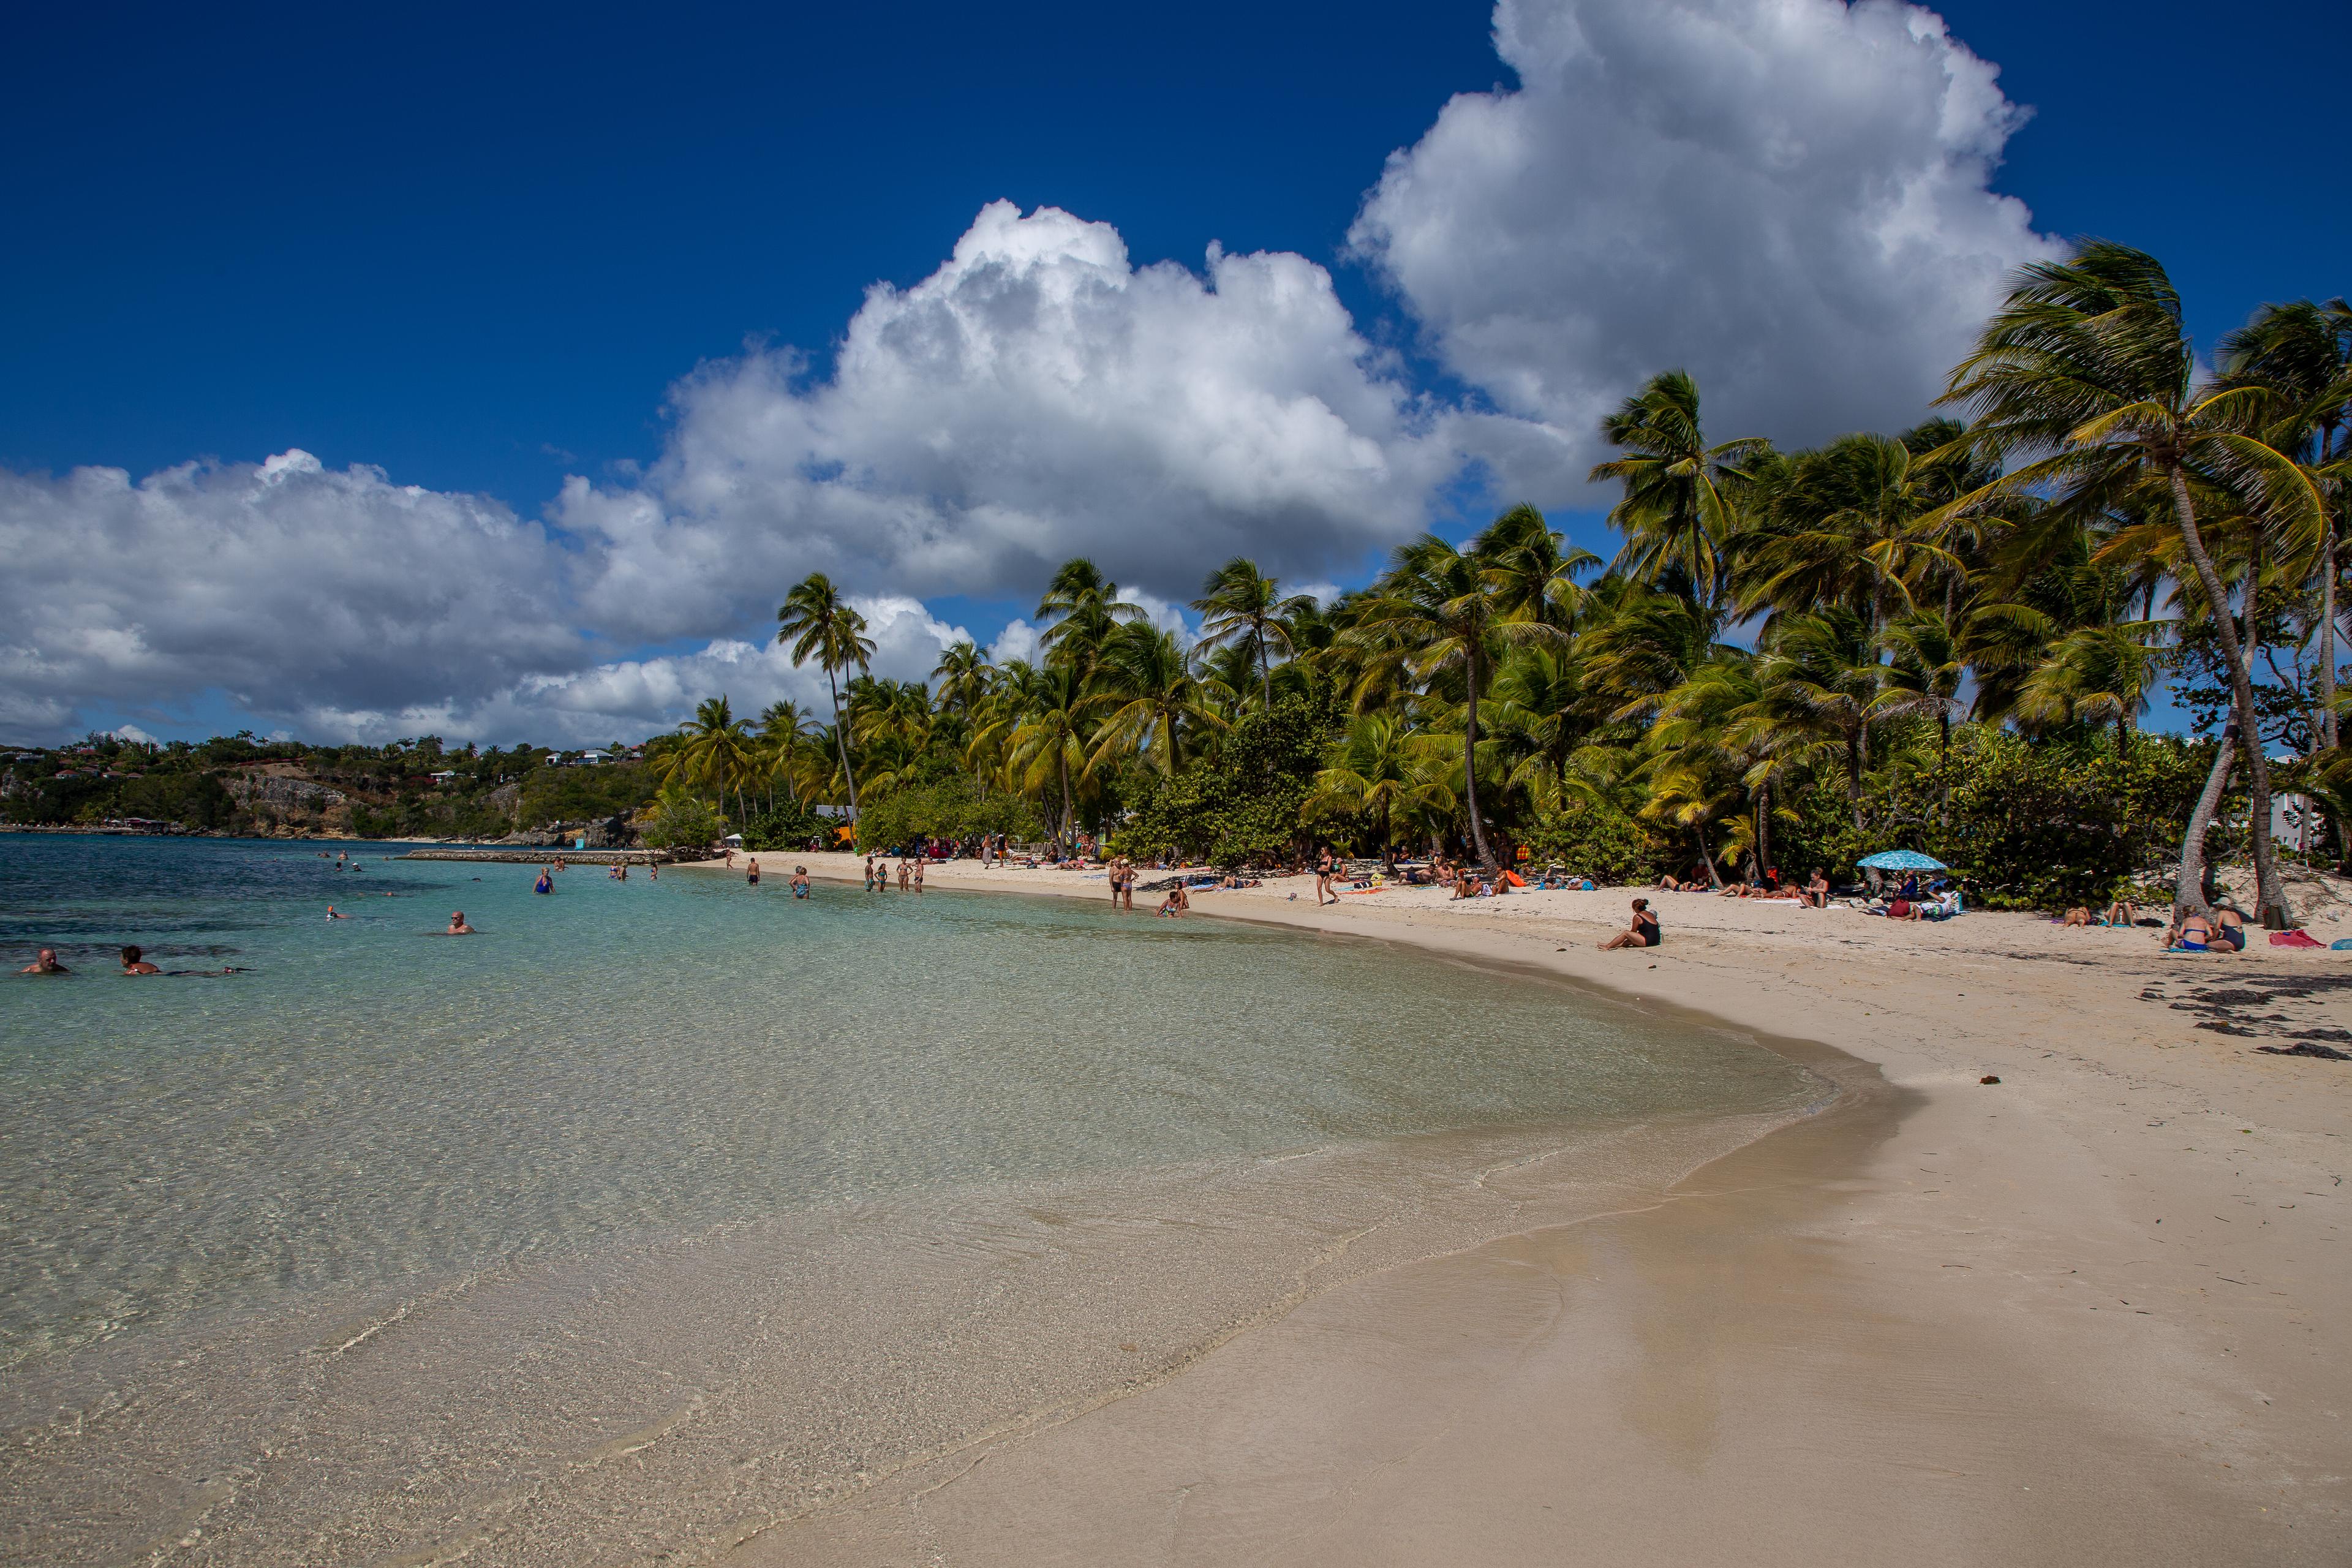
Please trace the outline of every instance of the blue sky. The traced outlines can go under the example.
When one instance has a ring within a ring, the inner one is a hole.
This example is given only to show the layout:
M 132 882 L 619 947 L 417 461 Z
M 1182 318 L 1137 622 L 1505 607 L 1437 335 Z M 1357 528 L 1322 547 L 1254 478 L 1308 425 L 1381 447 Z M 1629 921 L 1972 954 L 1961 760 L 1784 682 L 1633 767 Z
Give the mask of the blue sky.
M 350 637 L 331 680 L 248 650 L 207 668 L 205 640 L 247 584 L 226 576 L 180 626 L 155 609 L 144 655 L 82 667 L 57 648 L 101 642 L 124 591 L 76 578 L 47 590 L 91 605 L 88 623 L 49 625 L 0 716 L 11 739 L 129 719 L 161 735 L 240 722 L 330 734 L 547 723 L 649 729 L 708 674 L 646 663 L 749 638 L 788 577 L 699 600 L 641 570 L 557 584 L 563 573 L 633 547 L 585 508 L 633 505 L 667 520 L 645 549 L 694 554 L 677 522 L 735 485 L 679 464 L 647 479 L 698 417 L 730 440 L 765 439 L 746 367 L 762 367 L 793 416 L 826 428 L 810 454 L 902 449 L 839 426 L 884 405 L 881 393 L 799 405 L 791 388 L 821 388 L 870 284 L 918 289 L 995 200 L 1108 227 L 1043 237 L 1086 252 L 1112 229 L 1131 269 L 1167 260 L 1204 274 L 1206 251 L 1287 253 L 1325 272 L 1337 311 L 1233 322 L 1236 342 L 1297 331 L 1312 342 L 1271 370 L 1204 369 L 1217 396 L 1313 397 L 1391 460 L 1382 489 L 1416 487 L 1421 510 L 1348 531 L 1361 498 L 1178 475 L 1150 533 L 1199 504 L 1225 508 L 1197 566 L 1237 538 L 1294 550 L 1294 577 L 1346 580 L 1402 527 L 1528 492 L 1603 553 L 1576 451 L 1540 456 L 1552 427 L 1580 438 L 1604 373 L 1555 381 L 1538 352 L 1612 367 L 1706 361 L 1709 340 L 1638 330 L 1677 302 L 1626 295 L 1588 333 L 1514 358 L 1475 253 L 1413 258 L 1402 237 L 1417 222 L 1476 237 L 1484 213 L 1399 189 L 1388 230 L 1352 232 L 1391 153 L 1421 143 L 1452 95 L 1517 89 L 1482 4 L 1339 7 L 854 7 L 351 11 L 54 8 L 16 21 L 5 129 L 10 242 L 0 249 L 0 468 L 33 485 L 88 464 L 146 476 L 204 458 L 230 468 L 299 448 L 329 477 L 359 463 L 436 496 L 495 498 L 523 531 L 551 521 L 545 563 L 504 539 L 492 563 L 449 553 L 467 502 L 405 557 L 514 579 L 482 604 L 415 595 L 419 648 L 376 668 L 367 649 L 402 639 L 402 594 L 378 624 L 342 625 L 321 606 L 365 600 L 369 577 L 326 576 L 257 611 L 296 649 Z M 1937 14 L 2030 121 L 2003 122 L 1987 191 L 1959 178 L 1953 250 L 2100 233 L 2161 255 L 2209 339 L 2265 300 L 2341 292 L 2349 222 L 2329 190 L 2334 9 L 2285 4 L 2236 8 L 2061 5 L 1947 5 Z M 1701 57 L 1680 80 L 1642 53 L 1644 6 L 1528 1 L 1622 41 L 1575 92 L 1625 91 L 1623 104 L 1539 121 L 1562 165 L 1553 228 L 1496 228 L 1492 247 L 1572 235 L 1584 205 L 1695 292 L 1746 279 L 1739 232 L 1631 210 L 1640 193 L 1585 191 L 1579 163 L 1654 155 L 1594 131 L 1649 113 L 1709 115 L 1722 84 Z M 919 597 L 936 620 L 994 638 L 1024 594 L 1002 541 L 935 571 L 907 545 L 876 558 L 860 590 Z M 1726 375 L 1733 405 L 1812 439 L 1859 417 L 1831 392 L 1861 348 L 1826 350 L 1783 399 L 1739 390 L 1738 363 L 1770 364 L 1793 351 L 1763 331 Z M 1738 89 L 1752 136 L 1876 67 L 1866 37 L 1845 57 L 1808 41 Z M 1052 454 L 997 491 L 967 472 L 905 479 L 929 542 L 1053 489 Z M 351 549 L 404 526 L 398 498 L 320 497 L 350 511 Z M 77 521 L 100 502 L 37 485 L 14 515 L 28 530 Z M 1350 413 L 1328 362 L 1363 350 L 1389 404 Z M 1746 309 L 1817 340 L 1801 273 Z M 431 651 L 538 604 L 549 620 L 436 661 Z M 698 365 L 713 365 L 738 425 L 671 393 Z M 1188 558 L 1138 547 L 1130 575 L 1178 596 Z M 1909 390 L 1929 347 L 1906 345 L 1856 383 Z M 838 568 L 860 525 L 834 517 L 808 561 Z M 1733 43 L 1759 24 L 1747 0 L 1706 0 Z M 1429 444 L 1429 410 L 1489 423 Z M 574 679 L 619 663 L 637 673 L 625 693 Z M 1432 150 L 1424 183 L 1475 186 Z M 1073 542 L 1117 556 L 1122 538 L 1076 530 Z M 1870 138 L 1863 111 L 1812 132 Z M 1875 310 L 1916 317 L 1895 278 Z M 2000 195 L 2022 201 L 2030 221 L 1986 216 Z M 146 536 L 110 523 L 89 537 L 122 547 Z M 799 559 L 783 549 L 745 568 L 782 573 Z M 1789 59 L 1822 62 L 1819 83 L 1792 79 Z M 788 533 L 803 500 L 771 500 Z M 568 475 L 585 497 L 551 512 Z M 1869 156 L 1814 142 L 1808 159 Z

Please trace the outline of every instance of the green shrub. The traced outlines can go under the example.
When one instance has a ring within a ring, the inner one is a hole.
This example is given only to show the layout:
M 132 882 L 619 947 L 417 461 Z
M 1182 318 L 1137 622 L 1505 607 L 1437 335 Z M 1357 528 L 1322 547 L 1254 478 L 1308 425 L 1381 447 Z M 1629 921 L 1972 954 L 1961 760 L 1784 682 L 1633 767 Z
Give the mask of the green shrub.
M 1611 805 L 1574 800 L 1561 809 L 1539 818 L 1524 837 L 1532 865 L 1538 869 L 1555 863 L 1600 883 L 1627 884 L 1652 881 L 1667 862 L 1671 848 L 1643 825 Z
M 675 786 L 661 793 L 650 816 L 639 822 L 640 837 L 650 847 L 703 847 L 718 842 L 728 831 L 725 819 L 708 803 Z
M 1305 838 L 1300 818 L 1337 723 L 1328 710 L 1300 698 L 1285 697 L 1270 710 L 1249 714 L 1237 723 L 1214 761 L 1197 762 L 1156 784 L 1139 780 L 1129 819 L 1109 840 L 1113 850 L 1145 859 L 1173 852 L 1223 865 L 1282 862 L 1295 855 Z

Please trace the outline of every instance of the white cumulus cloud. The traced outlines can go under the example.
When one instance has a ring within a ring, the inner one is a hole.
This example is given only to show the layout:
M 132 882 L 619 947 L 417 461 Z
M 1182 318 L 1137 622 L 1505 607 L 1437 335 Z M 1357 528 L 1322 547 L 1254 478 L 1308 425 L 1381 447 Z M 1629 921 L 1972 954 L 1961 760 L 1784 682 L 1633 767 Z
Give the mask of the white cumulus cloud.
M 675 430 L 667 453 L 634 484 L 613 489 L 572 479 L 553 513 L 568 530 L 598 544 L 603 563 L 585 601 L 598 623 L 666 636 L 744 616 L 813 568 L 866 591 L 1027 595 L 1068 556 L 1090 554 L 1116 577 L 1161 594 L 1189 593 L 1209 563 L 1245 552 L 1283 571 L 1348 563 L 1421 525 L 1432 495 L 1463 462 L 1448 435 L 1454 419 L 1423 406 L 1356 330 L 1324 268 L 1293 253 L 1229 255 L 1211 247 L 1202 273 L 1171 263 L 1134 267 L 1116 229 L 1049 207 L 1027 215 L 1001 201 L 985 207 L 938 270 L 907 290 L 877 284 L 849 324 L 830 378 L 812 382 L 798 353 L 763 349 L 703 369 L 674 389 Z
M 1762 434 L 1793 441 L 1915 421 L 1998 298 L 2008 269 L 2054 252 L 2022 205 L 1989 188 L 2000 152 L 2024 116 L 1999 90 L 1996 68 L 1970 53 L 1931 11 L 1885 0 L 1502 0 L 1495 14 L 1495 42 L 1520 86 L 1454 98 L 1417 145 L 1393 155 L 1350 232 L 1353 247 L 1391 282 L 1446 364 L 1507 410 L 1566 434 L 1565 443 L 1526 439 L 1527 426 L 1486 431 L 1497 462 L 1553 492 L 1594 459 L 1600 416 L 1654 372 L 1681 366 L 1699 378 L 1712 435 Z

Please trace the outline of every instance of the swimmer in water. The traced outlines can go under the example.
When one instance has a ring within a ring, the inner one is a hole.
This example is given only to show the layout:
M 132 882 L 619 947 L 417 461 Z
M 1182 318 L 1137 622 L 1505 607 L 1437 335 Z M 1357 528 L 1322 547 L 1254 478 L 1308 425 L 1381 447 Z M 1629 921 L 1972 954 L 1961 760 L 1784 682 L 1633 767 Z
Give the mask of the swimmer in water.
M 464 913 L 460 910 L 452 912 L 449 925 L 442 934 L 454 935 L 466 935 L 478 934 L 475 928 L 467 923 Z
M 330 904 L 327 908 L 326 920 L 331 921 L 343 920 L 352 918 L 338 911 L 333 905 Z
M 121 949 L 121 973 L 127 975 L 154 975 L 162 973 L 157 966 L 143 960 L 142 948 L 136 945 L 126 945 Z
M 49 947 L 42 947 L 38 951 L 36 962 L 19 972 L 24 974 L 70 974 L 71 971 L 58 963 L 55 950 Z
M 550 871 L 545 868 L 541 868 L 532 889 L 534 894 L 551 894 L 552 889 Z

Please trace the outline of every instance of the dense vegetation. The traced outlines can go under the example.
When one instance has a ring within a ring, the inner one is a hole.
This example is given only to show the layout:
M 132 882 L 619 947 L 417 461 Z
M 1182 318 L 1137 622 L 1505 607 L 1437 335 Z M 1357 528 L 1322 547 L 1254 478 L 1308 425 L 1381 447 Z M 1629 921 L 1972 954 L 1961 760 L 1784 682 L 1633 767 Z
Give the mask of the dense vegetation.
M 2352 416 L 2352 310 L 2340 300 L 2265 308 L 2220 346 L 2218 376 L 2201 384 L 2171 283 L 2150 257 L 2096 243 L 2069 261 L 2029 268 L 1948 385 L 1955 417 L 1794 452 L 1705 429 L 1696 384 L 1680 372 L 1658 375 L 1604 421 L 1621 548 L 1606 567 L 1518 506 L 1463 544 L 1427 535 L 1400 549 L 1380 579 L 1328 605 L 1288 594 L 1245 558 L 1221 566 L 1202 587 L 1197 647 L 1152 624 L 1088 561 L 1063 565 L 1040 598 L 1043 656 L 994 666 L 970 643 L 948 650 L 929 686 L 870 676 L 862 619 L 822 574 L 792 591 L 779 637 L 834 685 L 839 725 L 780 703 L 752 725 L 709 703 L 660 765 L 717 795 L 764 792 L 858 808 L 866 846 L 967 826 L 960 812 L 997 798 L 1027 802 L 1056 839 L 1093 833 L 1129 853 L 1278 861 L 1321 837 L 1359 851 L 1450 847 L 1490 862 L 1519 849 L 1602 877 L 1781 865 L 1843 870 L 1870 849 L 1915 847 L 1959 868 L 1990 901 L 2040 905 L 2103 897 L 2135 871 L 2185 858 L 2185 896 L 2198 899 L 2210 852 L 2252 853 L 2267 919 L 2286 919 L 2269 836 L 2247 831 L 2284 787 L 2324 802 L 2323 849 L 2340 858 L 2351 773 L 2339 738 L 2337 618 L 2345 570 L 2340 531 Z M 2178 682 L 2203 738 L 2147 736 L 2137 723 L 2168 678 Z M 2272 747 L 2304 758 L 2274 778 Z
M 196 743 L 152 744 L 96 733 L 71 748 L 16 753 L 1 766 L 11 780 L 0 816 L 29 825 L 62 826 L 128 819 L 171 823 L 196 831 L 267 832 L 283 825 L 331 828 L 359 837 L 496 837 L 542 824 L 604 819 L 632 812 L 654 793 L 650 774 L 641 763 L 626 761 L 592 767 L 564 765 L 563 754 L 527 745 L 508 749 L 449 746 L 431 736 L 377 746 L 322 746 L 257 740 L 247 732 Z M 299 791 L 271 790 L 267 780 L 300 780 Z
M 472 833 L 637 807 L 647 843 L 706 843 L 732 822 L 754 847 L 798 846 L 851 818 L 866 848 L 992 833 L 1240 864 L 1292 860 L 1318 839 L 1360 852 L 1444 850 L 1492 862 L 1520 854 L 1607 879 L 1822 867 L 1840 876 L 1873 849 L 1916 847 L 1960 869 L 1981 902 L 2042 906 L 2102 900 L 2137 874 L 2179 863 L 2182 896 L 2198 901 L 2212 856 L 2252 853 L 2267 921 L 2288 920 L 2266 823 L 2273 793 L 2301 791 L 2326 808 L 2316 850 L 2341 860 L 2352 783 L 2338 725 L 2344 496 L 2352 461 L 2352 305 L 2270 305 L 2222 342 L 2203 382 L 2165 272 L 2143 253 L 2095 243 L 2069 261 L 2028 268 L 1948 387 L 1951 417 L 1796 451 L 1705 428 L 1699 387 L 1680 371 L 1659 374 L 1604 420 L 1615 559 L 1572 550 L 1533 506 L 1514 507 L 1463 543 L 1428 534 L 1400 548 L 1374 583 L 1318 604 L 1237 557 L 1208 575 L 1195 645 L 1155 624 L 1088 560 L 1063 564 L 1039 599 L 1040 657 L 996 664 L 969 641 L 946 650 L 928 684 L 872 676 L 864 619 L 823 574 L 794 586 L 779 613 L 779 641 L 824 672 L 836 721 L 782 701 L 746 720 L 719 698 L 625 766 L 562 769 L 536 750 L 447 752 L 436 741 L 322 750 L 236 740 L 140 752 L 138 777 L 41 782 L 8 804 L 20 820 L 146 814 L 214 826 L 239 816 L 217 770 L 285 756 L 367 794 L 362 832 Z M 2168 680 L 2195 721 L 2194 737 L 2143 734 L 2138 721 Z

